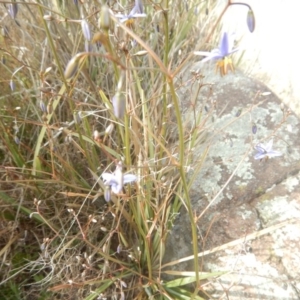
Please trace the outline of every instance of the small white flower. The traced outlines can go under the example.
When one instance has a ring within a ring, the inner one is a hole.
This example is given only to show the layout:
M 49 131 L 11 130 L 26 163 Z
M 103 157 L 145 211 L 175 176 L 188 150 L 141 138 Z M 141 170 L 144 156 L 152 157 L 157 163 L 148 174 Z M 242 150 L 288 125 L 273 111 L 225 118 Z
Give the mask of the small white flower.
M 112 191 L 114 194 L 118 194 L 122 192 L 123 185 L 129 183 L 135 182 L 137 179 L 136 175 L 132 174 L 125 174 L 125 176 L 122 172 L 122 166 L 119 162 L 114 173 L 103 173 L 101 176 L 103 179 L 105 185 L 107 185 L 111 186 Z
M 266 158 L 264 157 L 270 158 L 275 157 L 282 156 L 282 154 L 281 152 L 272 150 L 273 142 L 273 140 L 271 140 L 266 144 L 265 145 L 261 143 L 258 144 L 254 147 L 257 152 L 254 157 L 255 160 Z

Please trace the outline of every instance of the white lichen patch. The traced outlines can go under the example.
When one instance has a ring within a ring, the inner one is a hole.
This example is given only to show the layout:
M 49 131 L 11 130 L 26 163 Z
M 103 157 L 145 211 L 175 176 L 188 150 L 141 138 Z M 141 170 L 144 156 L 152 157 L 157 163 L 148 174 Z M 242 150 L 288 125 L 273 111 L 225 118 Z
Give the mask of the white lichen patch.
M 259 212 L 261 220 L 262 220 L 265 226 L 270 226 L 283 221 L 295 218 L 300 218 L 300 209 L 296 206 L 296 202 L 292 201 L 289 201 L 288 196 L 283 197 L 276 197 L 271 200 L 266 200 L 258 204 L 257 208 Z
M 292 192 L 296 186 L 297 187 L 299 184 L 299 179 L 296 177 L 290 177 L 286 179 L 284 183 L 283 183 L 285 187 L 288 190 L 286 191 Z

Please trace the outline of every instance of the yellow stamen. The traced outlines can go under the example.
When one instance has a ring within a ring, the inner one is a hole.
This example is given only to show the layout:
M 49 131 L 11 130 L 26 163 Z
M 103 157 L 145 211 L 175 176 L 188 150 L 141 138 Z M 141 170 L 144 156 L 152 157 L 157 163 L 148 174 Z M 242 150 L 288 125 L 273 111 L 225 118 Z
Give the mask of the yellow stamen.
M 126 19 L 125 25 L 130 28 L 133 28 L 134 20 L 135 19 L 131 18 L 127 20 Z
M 227 74 L 228 70 L 229 67 L 230 69 L 230 70 L 234 72 L 234 69 L 233 64 L 231 58 L 225 57 L 224 58 L 218 61 L 217 60 L 216 68 L 216 72 L 220 71 L 221 76 L 223 76 Z

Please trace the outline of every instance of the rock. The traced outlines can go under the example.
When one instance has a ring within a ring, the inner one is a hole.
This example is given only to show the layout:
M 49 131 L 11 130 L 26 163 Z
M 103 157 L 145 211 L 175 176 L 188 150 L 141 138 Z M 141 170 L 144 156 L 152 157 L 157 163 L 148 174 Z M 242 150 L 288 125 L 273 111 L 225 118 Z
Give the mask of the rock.
M 239 45 L 241 49 L 245 50 L 244 53 L 239 52 L 235 54 L 235 60 L 238 61 L 240 56 L 243 54 L 239 67 L 246 74 L 266 84 L 287 105 L 300 117 L 300 85 L 298 84 L 299 70 L 296 58 L 300 50 L 300 45 L 297 38 L 300 21 L 298 13 L 298 2 L 296 1 L 269 0 L 265 1 L 249 0 L 246 2 L 251 5 L 255 15 L 256 27 L 254 32 L 250 33 L 246 24 L 246 19 L 248 10 L 246 6 L 236 5 L 232 6 L 225 14 L 222 20 L 223 28 L 236 34 L 236 39 L 240 41 Z M 223 5 L 219 5 L 219 10 L 223 9 L 224 2 Z
M 197 101 L 197 115 L 203 113 L 202 119 L 208 118 L 199 130 L 199 134 L 205 133 L 205 138 L 194 150 L 194 161 L 188 176 L 192 176 L 197 162 L 201 161 L 203 153 L 209 146 L 209 151 L 204 164 L 194 181 L 190 193 L 194 213 L 199 217 L 205 209 L 202 217 L 198 219 L 199 251 L 211 250 L 212 254 L 199 258 L 200 268 L 206 272 L 229 270 L 229 273 L 216 280 L 207 283 L 202 287 L 214 299 L 219 299 L 222 295 L 231 299 L 299 299 L 299 269 L 300 257 L 299 253 L 300 225 L 294 222 L 300 215 L 300 191 L 298 187 L 300 178 L 299 121 L 265 85 L 238 72 L 223 77 L 207 72 L 203 81 L 206 85 L 200 91 Z M 183 208 L 167 241 L 165 261 L 172 261 L 192 255 L 190 221 Z M 189 109 L 197 84 L 188 84 L 178 92 L 186 122 L 194 118 Z M 282 156 L 260 161 L 254 159 L 254 146 L 260 143 L 265 143 L 273 139 L 273 149 L 281 152 Z M 171 269 L 191 271 L 193 267 L 192 259 L 165 269 Z M 192 74 L 184 72 L 183 82 L 190 82 Z M 195 64 L 194 70 L 202 68 L 201 64 Z M 257 127 L 257 133 L 253 134 L 253 124 Z M 205 106 L 210 106 L 206 113 Z M 222 247 L 217 252 L 216 247 Z

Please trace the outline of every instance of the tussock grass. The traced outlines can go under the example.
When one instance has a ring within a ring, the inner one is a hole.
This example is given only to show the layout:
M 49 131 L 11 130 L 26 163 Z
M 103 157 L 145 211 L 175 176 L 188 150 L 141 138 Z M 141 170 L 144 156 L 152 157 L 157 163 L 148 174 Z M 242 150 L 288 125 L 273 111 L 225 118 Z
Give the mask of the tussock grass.
M 191 52 L 196 49 L 204 49 L 215 32 L 217 16 L 213 12 L 218 2 L 182 1 L 144 1 L 145 17 L 121 23 L 111 15 L 109 27 L 103 27 L 102 6 L 96 0 L 77 5 L 72 1 L 56 1 L 18 2 L 18 14 L 14 20 L 8 13 L 8 3 L 1 2 L 2 17 L 0 98 L 1 220 L 0 250 L 1 262 L 1 295 L 6 299 L 189 299 L 201 299 L 197 289 L 201 280 L 216 274 L 199 275 L 196 227 L 189 197 L 190 182 L 185 175 L 192 162 L 192 150 L 200 141 L 196 128 L 201 131 L 201 112 L 191 127 L 182 122 L 178 91 L 182 83 L 177 77 L 182 69 L 194 61 Z M 191 220 L 195 273 L 170 282 L 163 282 L 162 262 L 165 252 L 165 241 L 182 204 L 187 210 Z M 104 200 L 105 185 L 100 177 L 103 172 L 113 172 L 120 160 L 124 165 L 123 172 L 137 175 L 137 182 L 125 186 L 119 195 L 112 194 L 109 203 Z M 109 8 L 115 13 L 128 13 L 135 3 L 108 1 Z M 125 116 L 115 117 L 113 99 L 116 94 L 126 103 Z M 83 34 L 81 24 L 82 17 L 87 21 L 93 38 L 87 42 Z M 198 171 L 207 153 L 203 154 L 199 159 Z M 185 285 L 196 282 L 193 289 Z M 70 70 L 65 68 L 71 60 Z M 110 125 L 114 131 L 107 131 Z

